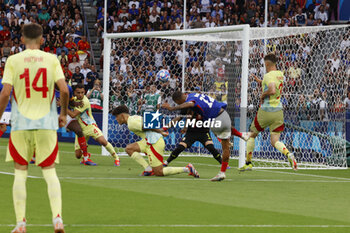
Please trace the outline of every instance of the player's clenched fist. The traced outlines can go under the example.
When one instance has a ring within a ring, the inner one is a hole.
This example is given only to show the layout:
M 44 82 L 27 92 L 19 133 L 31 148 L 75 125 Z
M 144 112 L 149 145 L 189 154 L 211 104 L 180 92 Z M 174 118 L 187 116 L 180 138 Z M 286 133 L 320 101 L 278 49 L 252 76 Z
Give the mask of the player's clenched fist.
M 67 116 L 65 115 L 60 115 L 58 119 L 59 119 L 59 126 L 60 128 L 65 126 L 67 122 Z

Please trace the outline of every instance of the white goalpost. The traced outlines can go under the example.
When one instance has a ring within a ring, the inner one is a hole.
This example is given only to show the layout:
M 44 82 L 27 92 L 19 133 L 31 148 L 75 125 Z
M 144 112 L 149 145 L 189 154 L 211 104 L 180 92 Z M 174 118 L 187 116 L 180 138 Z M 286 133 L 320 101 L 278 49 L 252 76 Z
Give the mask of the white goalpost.
M 243 107 L 247 108 L 247 94 L 248 72 L 249 48 L 249 25 L 241 25 L 239 26 L 232 26 L 216 28 L 193 29 L 169 31 L 151 32 L 123 33 L 113 33 L 104 35 L 104 47 L 103 54 L 104 58 L 103 71 L 103 91 L 104 95 L 103 108 L 103 133 L 106 139 L 108 136 L 108 124 L 104 123 L 109 121 L 109 107 L 110 103 L 109 99 L 110 85 L 110 65 L 111 43 L 112 39 L 133 38 L 165 38 L 175 36 L 184 37 L 182 41 L 186 41 L 185 37 L 189 38 L 194 35 L 202 35 L 208 33 L 212 34 L 236 31 L 242 31 L 242 45 L 243 49 L 242 64 L 242 79 L 243 83 L 241 91 L 241 103 Z M 245 153 L 244 142 L 242 139 L 240 145 L 240 165 L 241 163 L 243 166 Z M 246 119 L 245 112 L 242 110 L 241 115 L 242 120 L 240 126 L 243 132 L 246 128 Z M 103 146 L 102 149 L 102 155 L 108 155 L 108 153 Z M 184 82 L 182 82 L 182 90 L 185 90 L 184 86 Z M 184 66 L 182 71 L 185 72 Z M 186 54 L 184 50 L 182 54 Z M 182 46 L 185 50 L 185 45 Z M 185 77 L 183 72 L 182 76 Z
M 176 89 L 186 92 L 198 91 L 228 103 L 228 111 L 236 128 L 243 132 L 247 131 L 256 114 L 261 88 L 251 77 L 252 73 L 262 79 L 265 72 L 262 60 L 266 49 L 267 53 L 273 52 L 279 57 L 278 68 L 285 73 L 282 102 L 285 108 L 285 129 L 280 138 L 295 155 L 301 169 L 346 169 L 345 110 L 341 103 L 345 99 L 347 86 L 344 81 L 350 75 L 344 62 L 347 50 L 341 47 L 342 42 L 349 34 L 349 26 L 281 28 L 251 28 L 247 25 L 225 27 L 129 33 L 118 33 L 104 34 L 103 90 L 104 94 L 103 109 L 103 134 L 116 148 L 123 148 L 128 143 L 136 141 L 136 137 L 128 131 L 126 127 L 119 126 L 110 114 L 111 109 L 121 104 L 127 104 L 133 114 L 141 115 L 144 110 L 144 95 L 148 93 L 150 84 L 156 84 L 163 101 L 171 101 L 169 93 Z M 266 130 L 256 140 L 256 150 L 253 156 L 253 167 L 276 169 L 290 168 L 283 155 L 269 145 L 269 134 Z M 245 142 L 234 137 L 231 158 L 238 159 L 238 167 L 244 166 L 245 161 Z M 173 129 L 166 141 L 168 154 L 175 148 L 181 137 L 179 129 Z M 165 84 L 155 82 L 155 75 L 160 68 L 168 69 L 171 74 L 171 81 Z M 198 143 L 184 155 L 207 155 L 209 153 Z M 213 134 L 214 146 L 221 151 L 220 144 Z M 108 154 L 103 148 L 102 154 Z

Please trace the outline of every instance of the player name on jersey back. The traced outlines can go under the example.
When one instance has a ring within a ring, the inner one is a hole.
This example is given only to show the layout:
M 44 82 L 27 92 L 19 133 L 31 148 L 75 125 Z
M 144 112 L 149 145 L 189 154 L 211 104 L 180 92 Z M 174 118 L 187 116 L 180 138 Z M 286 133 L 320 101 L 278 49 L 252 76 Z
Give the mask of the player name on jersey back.
M 12 126 L 11 131 L 22 130 L 45 129 L 50 129 L 54 130 L 58 129 L 58 120 L 56 102 L 54 99 L 54 84 L 60 79 L 64 79 L 64 75 L 60 64 L 56 56 L 39 50 L 26 49 L 25 51 L 11 56 L 7 59 L 2 84 L 6 83 L 13 86 L 13 94 L 11 98 L 12 107 L 11 122 Z

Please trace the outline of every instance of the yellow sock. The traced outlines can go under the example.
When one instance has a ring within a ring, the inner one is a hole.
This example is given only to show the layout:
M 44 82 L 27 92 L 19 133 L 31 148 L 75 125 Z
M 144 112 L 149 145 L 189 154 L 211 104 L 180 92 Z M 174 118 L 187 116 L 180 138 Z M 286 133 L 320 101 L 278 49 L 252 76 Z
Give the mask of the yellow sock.
M 283 142 L 279 141 L 278 140 L 275 144 L 275 148 L 282 153 L 287 156 L 289 154 L 289 150 L 288 150 Z
M 15 169 L 15 177 L 13 187 L 13 195 L 14 207 L 16 216 L 16 220 L 17 222 L 21 222 L 25 218 L 26 204 L 26 182 L 27 174 L 28 174 L 27 170 L 21 170 Z
M 251 162 L 252 158 L 252 156 L 255 146 L 255 138 L 249 138 L 247 142 L 247 147 L 246 152 L 247 150 L 246 160 L 247 162 Z
M 141 155 L 140 153 L 136 152 L 134 152 L 131 156 L 131 158 L 137 162 L 139 164 L 145 169 L 149 166 L 149 165 L 146 161 Z
M 163 175 L 166 176 L 175 174 L 184 173 L 184 171 L 185 173 L 184 168 L 180 167 L 164 167 L 163 170 Z
M 119 157 L 116 153 L 113 146 L 108 142 L 108 143 L 105 147 L 108 152 L 109 152 L 112 157 L 114 157 L 114 159 L 119 159 Z
M 55 168 L 52 168 L 48 169 L 42 169 L 42 172 L 48 187 L 48 194 L 53 218 L 55 218 L 59 215 L 60 216 L 62 216 L 62 205 L 61 192 L 61 188 L 59 180 L 57 176 Z

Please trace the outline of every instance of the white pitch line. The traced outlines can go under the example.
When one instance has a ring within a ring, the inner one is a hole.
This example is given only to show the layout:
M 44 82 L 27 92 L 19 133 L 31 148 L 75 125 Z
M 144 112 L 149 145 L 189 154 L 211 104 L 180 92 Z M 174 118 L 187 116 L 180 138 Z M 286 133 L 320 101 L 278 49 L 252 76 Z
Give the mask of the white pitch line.
M 182 228 L 186 227 L 195 228 L 350 228 L 350 225 L 208 225 L 180 224 L 174 225 L 172 224 L 168 225 L 164 224 L 160 225 L 154 225 L 132 224 L 117 224 L 113 225 L 103 224 L 65 224 L 66 227 L 109 227 L 113 228 L 126 227 L 152 227 L 175 228 Z M 52 227 L 52 225 L 50 224 L 27 224 L 27 226 L 32 227 Z M 13 227 L 16 225 L 12 224 L 0 224 L 0 227 Z
M 258 169 L 254 171 L 270 172 L 271 173 L 286 174 L 290 175 L 305 176 L 321 178 L 332 179 L 341 180 L 350 181 L 350 178 L 338 177 L 329 176 L 317 175 L 309 174 L 294 172 L 286 172 L 278 171 L 266 170 L 262 170 Z
M 170 178 L 160 177 L 158 178 L 154 177 L 150 178 L 144 177 L 57 177 L 61 180 L 134 180 L 153 181 L 163 181 L 161 180 L 168 181 L 208 181 L 208 179 L 194 178 L 196 179 L 186 178 Z M 5 172 L 1 172 L 0 170 L 0 174 L 9 175 L 14 176 L 14 173 Z M 33 176 L 28 176 L 29 178 L 44 179 L 43 177 Z M 224 180 L 232 181 L 232 179 L 226 179 Z
M 305 183 L 303 182 L 308 183 L 349 183 L 350 181 L 346 180 L 292 180 L 274 179 L 244 179 L 239 181 L 250 182 L 286 182 Z
M 13 176 L 14 174 L 15 173 L 5 172 L 0 171 L 0 174 L 11 175 Z M 44 178 L 42 177 L 32 176 L 28 176 L 26 177 L 38 179 Z

